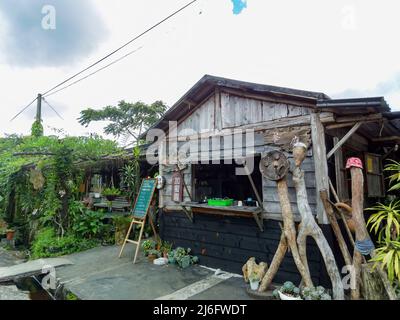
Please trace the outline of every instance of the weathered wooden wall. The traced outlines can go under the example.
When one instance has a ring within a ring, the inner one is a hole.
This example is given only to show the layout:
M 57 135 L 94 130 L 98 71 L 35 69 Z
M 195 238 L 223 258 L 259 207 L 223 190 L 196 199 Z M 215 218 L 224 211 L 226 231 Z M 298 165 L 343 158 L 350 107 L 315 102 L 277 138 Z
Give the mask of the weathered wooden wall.
M 185 119 L 178 124 L 177 130 L 178 150 L 185 144 L 189 145 L 186 137 L 192 137 L 197 133 L 201 134 L 197 143 L 197 152 L 191 154 L 196 160 L 207 161 L 237 158 L 244 155 L 255 154 L 259 155 L 277 149 L 282 149 L 289 152 L 291 140 L 296 136 L 311 143 L 310 108 L 282 103 L 270 102 L 258 99 L 243 97 L 229 93 L 216 91 L 215 95 L 210 96 L 202 105 L 197 108 Z M 276 183 L 263 178 L 262 185 L 263 193 L 262 195 L 266 218 L 281 220 L 281 215 L 280 205 L 276 189 Z M 314 212 L 317 203 L 315 173 L 312 150 L 309 151 L 303 165 L 310 205 Z M 163 166 L 163 174 L 166 178 L 167 186 L 161 193 L 163 206 L 168 209 L 180 209 L 180 205 L 171 201 L 171 181 L 173 165 L 168 167 Z M 254 144 L 249 146 L 244 133 L 238 143 L 232 137 L 232 130 L 254 128 Z M 289 193 L 293 211 L 297 220 L 299 216 L 296 201 L 295 188 L 290 174 L 288 178 Z M 184 173 L 186 183 L 192 195 L 193 189 L 190 164 Z M 185 190 L 184 192 L 184 201 L 190 200 Z M 208 151 L 203 151 L 206 146 Z M 286 153 L 290 159 L 290 153 Z

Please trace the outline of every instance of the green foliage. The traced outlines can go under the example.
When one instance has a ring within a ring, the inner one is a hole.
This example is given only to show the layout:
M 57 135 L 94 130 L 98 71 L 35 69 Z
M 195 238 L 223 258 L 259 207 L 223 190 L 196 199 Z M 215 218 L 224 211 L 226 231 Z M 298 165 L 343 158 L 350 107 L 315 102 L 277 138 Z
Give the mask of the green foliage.
M 165 254 L 169 254 L 172 250 L 172 243 L 171 243 L 167 241 L 162 241 L 160 248 L 160 252 L 161 252 Z
M 377 267 L 377 264 L 380 263 L 382 269 L 387 269 L 388 279 L 392 284 L 397 277 L 398 282 L 400 279 L 400 238 L 396 241 L 392 240 L 386 241 L 384 245 L 380 247 L 375 250 L 375 256 L 369 261 L 375 262 L 374 267 Z
M 89 163 L 109 154 L 118 154 L 120 150 L 114 141 L 105 140 L 98 136 L 94 135 L 90 137 L 67 137 L 60 139 L 56 136 L 30 136 L 26 137 L 11 135 L 0 139 L 0 212 L 5 212 L 5 219 L 9 222 L 19 221 L 21 225 L 27 225 L 33 221 L 39 222 L 39 229 L 45 227 L 55 228 L 57 236 L 61 236 L 72 232 L 72 220 L 69 207 L 74 204 L 74 200 L 80 200 L 79 187 L 83 177 L 82 161 Z M 43 187 L 35 190 L 30 180 L 30 174 L 32 167 L 42 173 L 44 180 Z
M 142 246 L 143 251 L 146 256 L 149 255 L 149 252 L 152 252 L 150 251 L 155 250 L 157 244 L 156 241 L 152 240 L 153 239 L 150 239 L 143 241 Z
M 292 297 L 299 298 L 306 300 L 332 300 L 332 297 L 324 287 L 320 286 L 309 288 L 311 287 L 305 287 L 301 290 L 300 288 L 295 286 L 291 281 L 286 281 L 281 287 L 274 290 L 273 295 L 274 298 L 280 300 L 279 291 L 284 294 Z
M 365 210 L 376 211 L 370 217 L 367 222 L 367 226 L 370 225 L 370 230 L 377 234 L 380 242 L 384 242 L 386 238 L 387 239 L 396 239 L 400 234 L 400 200 L 390 202 L 387 206 L 381 203 L 379 203 L 372 208 L 368 208 Z
M 79 298 L 74 294 L 70 292 L 66 295 L 66 300 L 70 300 L 74 301 L 75 300 L 79 300 Z
M 251 282 L 260 281 L 260 277 L 259 276 L 256 272 L 252 272 L 249 276 L 249 279 Z
M 301 295 L 304 300 L 332 300 L 331 296 L 330 295 L 326 290 L 325 288 L 321 286 L 319 286 L 311 288 L 307 287 L 303 288 Z
M 139 136 L 148 128 L 158 121 L 166 111 L 167 107 L 163 102 L 157 101 L 151 104 L 146 104 L 142 102 L 128 103 L 124 101 L 120 101 L 117 106 L 108 106 L 100 110 L 96 110 L 89 108 L 80 112 L 79 124 L 87 126 L 94 121 L 109 121 L 110 123 L 104 128 L 104 132 L 118 137 L 123 136 L 132 136 L 137 143 L 139 140 Z
M 35 137 L 39 137 L 43 136 L 44 130 L 43 131 L 43 126 L 40 120 L 36 120 L 32 125 L 31 130 L 31 135 Z
M 133 149 L 133 158 L 131 162 L 122 168 L 120 174 L 122 181 L 126 186 L 128 190 L 129 199 L 133 200 L 138 192 L 140 187 L 140 182 L 141 178 L 140 173 L 140 147 L 136 145 Z
M 109 196 L 119 196 L 121 195 L 121 191 L 119 189 L 115 188 L 105 188 L 102 193 L 102 195 L 106 197 Z
M 176 264 L 183 269 L 188 268 L 190 265 L 198 263 L 199 260 L 197 256 L 194 256 L 190 255 L 191 251 L 191 249 L 185 249 L 181 247 L 176 248 L 176 249 L 171 251 L 168 255 L 168 259 L 169 263 L 174 264 Z
M 72 230 L 77 237 L 81 237 L 91 239 L 100 236 L 104 230 L 105 226 L 103 222 L 104 217 L 104 213 L 95 211 L 88 210 L 84 210 L 82 214 L 74 216 L 72 226 Z
M 400 188 L 400 162 L 398 162 L 394 160 L 388 159 L 389 163 L 385 166 L 385 171 L 389 171 L 391 174 L 389 177 L 389 182 L 391 186 L 392 187 L 388 190 L 390 191 L 399 190 Z
M 156 256 L 157 258 L 161 256 L 161 254 L 159 250 L 153 249 L 151 251 L 150 249 L 147 253 L 147 256 Z
M 132 218 L 128 216 L 117 216 L 113 217 L 113 222 L 116 229 L 124 230 L 125 229 L 129 226 L 132 220 Z
M 63 237 L 57 237 L 55 232 L 53 228 L 43 228 L 37 235 L 32 245 L 31 250 L 31 258 L 36 259 L 50 257 L 55 257 L 69 254 L 77 252 L 86 250 L 94 247 L 97 245 L 97 241 L 82 239 L 76 237 L 72 235 L 68 235 Z
M 379 264 L 381 269 L 386 271 L 390 282 L 395 286 L 396 280 L 400 282 L 400 200 L 393 200 L 387 205 L 380 203 L 371 208 L 365 209 L 373 211 L 375 212 L 370 216 L 367 225 L 371 225 L 370 230 L 376 234 L 378 234 L 379 246 L 375 251 L 375 255 L 370 261 L 374 262 L 374 267 L 375 269 Z M 389 171 L 391 174 L 389 177 L 391 187 L 389 191 L 395 191 L 400 189 L 400 163 L 393 160 L 388 160 L 391 162 L 385 166 L 385 171 Z

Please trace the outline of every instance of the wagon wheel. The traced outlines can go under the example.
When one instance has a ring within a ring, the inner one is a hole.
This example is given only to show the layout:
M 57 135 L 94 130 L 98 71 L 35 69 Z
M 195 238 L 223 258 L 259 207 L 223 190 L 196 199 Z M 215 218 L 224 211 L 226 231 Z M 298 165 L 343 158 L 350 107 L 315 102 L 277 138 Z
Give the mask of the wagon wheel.
M 289 168 L 289 162 L 283 152 L 277 151 L 272 151 L 268 153 L 267 152 L 266 156 L 261 159 L 260 164 L 260 171 L 264 177 L 270 180 L 276 181 L 280 180 L 284 178 L 288 172 Z

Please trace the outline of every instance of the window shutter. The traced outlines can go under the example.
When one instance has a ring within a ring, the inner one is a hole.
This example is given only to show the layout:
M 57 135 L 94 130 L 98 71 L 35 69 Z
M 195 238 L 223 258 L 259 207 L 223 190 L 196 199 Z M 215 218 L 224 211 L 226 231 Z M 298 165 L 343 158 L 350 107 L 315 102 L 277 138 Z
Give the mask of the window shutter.
M 368 197 L 385 197 L 385 191 L 383 171 L 382 166 L 381 159 L 380 155 L 369 153 L 365 153 L 365 169 L 367 181 L 367 187 Z

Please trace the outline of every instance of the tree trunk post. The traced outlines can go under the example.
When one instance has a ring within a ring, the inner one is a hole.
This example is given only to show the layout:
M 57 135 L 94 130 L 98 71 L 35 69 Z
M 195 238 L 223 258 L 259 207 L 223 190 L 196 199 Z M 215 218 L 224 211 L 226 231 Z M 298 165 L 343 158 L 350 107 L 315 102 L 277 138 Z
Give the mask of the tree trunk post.
M 296 190 L 297 202 L 298 208 L 302 219 L 299 229 L 298 246 L 302 256 L 303 264 L 307 266 L 306 247 L 306 242 L 307 236 L 311 236 L 315 241 L 319 249 L 324 260 L 327 271 L 332 283 L 333 293 L 333 298 L 336 300 L 344 300 L 344 289 L 342 281 L 332 250 L 321 229 L 315 220 L 310 205 L 309 205 L 304 176 L 304 173 L 301 168 L 307 150 L 307 146 L 303 143 L 296 143 L 293 149 L 293 154 L 295 162 L 295 167 L 292 172 Z

